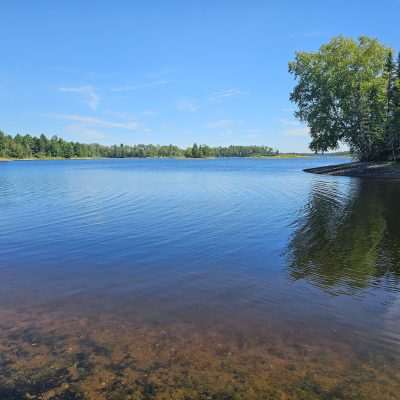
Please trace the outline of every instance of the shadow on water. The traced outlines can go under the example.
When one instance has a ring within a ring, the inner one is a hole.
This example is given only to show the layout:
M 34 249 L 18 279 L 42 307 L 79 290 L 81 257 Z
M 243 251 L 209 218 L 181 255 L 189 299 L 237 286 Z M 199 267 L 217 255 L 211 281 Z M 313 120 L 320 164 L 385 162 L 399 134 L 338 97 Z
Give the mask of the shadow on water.
M 335 185 L 318 182 L 314 185 L 303 215 L 296 224 L 296 229 L 288 247 L 289 259 L 289 273 L 293 280 L 305 280 L 318 287 L 333 294 L 356 294 L 374 286 L 388 290 L 397 290 L 400 279 L 400 186 L 398 182 L 362 180 L 354 180 L 347 194 L 342 193 Z

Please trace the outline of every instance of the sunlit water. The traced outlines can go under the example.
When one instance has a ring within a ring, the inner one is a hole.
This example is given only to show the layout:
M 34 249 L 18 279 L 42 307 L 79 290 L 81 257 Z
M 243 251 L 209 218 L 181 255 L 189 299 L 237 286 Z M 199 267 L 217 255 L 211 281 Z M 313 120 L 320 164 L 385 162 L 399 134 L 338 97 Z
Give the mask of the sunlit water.
M 0 163 L 0 399 L 135 399 L 400 399 L 400 181 L 323 176 L 303 173 L 303 168 L 348 161 L 331 157 L 298 159 L 136 160 L 56 161 Z

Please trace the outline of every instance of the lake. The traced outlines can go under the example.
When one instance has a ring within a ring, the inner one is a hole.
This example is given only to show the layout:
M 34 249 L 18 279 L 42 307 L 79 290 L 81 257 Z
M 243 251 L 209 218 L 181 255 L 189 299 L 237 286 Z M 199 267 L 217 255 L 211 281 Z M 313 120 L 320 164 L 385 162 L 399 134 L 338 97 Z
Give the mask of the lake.
M 305 174 L 302 169 L 348 161 L 337 157 L 312 157 L 292 159 L 218 159 L 212 160 L 122 159 L 78 161 L 43 161 L 0 163 L 0 399 L 104 400 L 179 399 L 245 400 L 258 399 L 399 399 L 400 382 L 400 182 Z

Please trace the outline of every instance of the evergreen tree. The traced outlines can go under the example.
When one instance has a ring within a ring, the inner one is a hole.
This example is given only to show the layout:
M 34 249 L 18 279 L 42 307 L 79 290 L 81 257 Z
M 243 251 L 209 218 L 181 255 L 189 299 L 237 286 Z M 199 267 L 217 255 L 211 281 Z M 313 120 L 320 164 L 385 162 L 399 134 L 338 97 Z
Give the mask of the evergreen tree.
M 192 157 L 195 158 L 199 158 L 200 156 L 198 145 L 195 143 L 194 142 L 192 149 Z
M 394 115 L 395 93 L 396 80 L 395 77 L 395 67 L 393 57 L 393 52 L 390 50 L 388 53 L 385 65 L 385 77 L 387 82 L 386 93 L 386 115 L 385 138 L 385 146 L 388 152 L 394 160 L 395 158 L 395 152 Z
M 149 157 L 182 157 L 191 158 L 224 157 L 239 157 L 272 156 L 279 154 L 270 147 L 264 146 L 234 146 L 213 148 L 206 145 L 200 145 L 195 144 L 187 149 L 182 149 L 177 146 L 171 145 L 163 145 L 141 144 L 130 146 L 124 144 L 109 146 L 104 146 L 97 144 L 84 144 L 76 142 L 68 142 L 56 136 L 52 136 L 49 140 L 43 133 L 40 137 L 33 137 L 29 135 L 17 135 L 13 137 L 0 131 L 0 157 L 21 159 L 22 158 L 56 158 L 97 157 L 138 157 L 142 158 Z
M 393 95 L 393 110 L 392 131 L 393 139 L 394 155 L 394 159 L 400 159 L 400 53 L 399 53 L 397 62 L 394 82 Z

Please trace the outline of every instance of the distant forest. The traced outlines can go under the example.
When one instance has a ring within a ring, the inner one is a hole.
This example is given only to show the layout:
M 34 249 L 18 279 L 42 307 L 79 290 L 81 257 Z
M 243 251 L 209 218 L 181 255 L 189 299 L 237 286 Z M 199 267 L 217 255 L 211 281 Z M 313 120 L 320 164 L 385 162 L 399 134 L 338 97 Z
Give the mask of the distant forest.
M 98 144 L 86 144 L 75 142 L 66 141 L 56 136 L 49 138 L 44 135 L 37 137 L 29 135 L 20 135 L 12 136 L 0 131 L 0 158 L 20 159 L 35 158 L 39 159 L 50 158 L 93 158 L 97 157 L 118 158 L 173 157 L 197 158 L 220 157 L 259 157 L 279 155 L 279 152 L 268 146 L 242 146 L 212 147 L 205 145 L 194 145 L 184 149 L 174 145 L 159 145 L 147 144 L 106 146 Z

